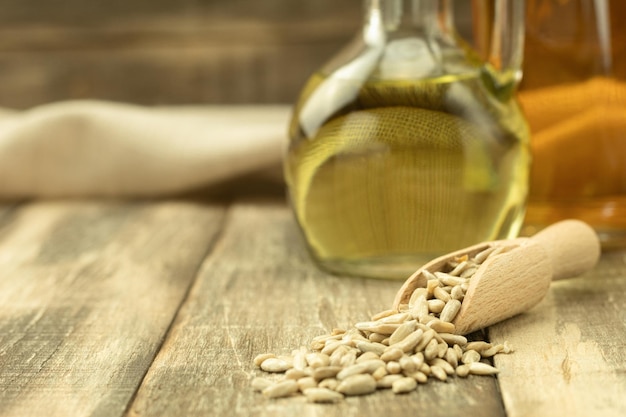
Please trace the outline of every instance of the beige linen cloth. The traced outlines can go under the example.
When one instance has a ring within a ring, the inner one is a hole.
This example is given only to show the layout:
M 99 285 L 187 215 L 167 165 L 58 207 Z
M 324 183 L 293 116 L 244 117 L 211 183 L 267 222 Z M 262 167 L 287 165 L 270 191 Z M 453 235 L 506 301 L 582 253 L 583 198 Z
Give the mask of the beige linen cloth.
M 280 165 L 286 142 L 287 125 L 290 109 L 286 106 L 207 106 L 149 107 L 102 101 L 67 101 L 44 105 L 23 111 L 0 110 L 0 200 L 46 197 L 153 197 L 182 193 L 211 186 L 230 179 L 257 172 L 269 172 L 276 177 L 280 177 Z

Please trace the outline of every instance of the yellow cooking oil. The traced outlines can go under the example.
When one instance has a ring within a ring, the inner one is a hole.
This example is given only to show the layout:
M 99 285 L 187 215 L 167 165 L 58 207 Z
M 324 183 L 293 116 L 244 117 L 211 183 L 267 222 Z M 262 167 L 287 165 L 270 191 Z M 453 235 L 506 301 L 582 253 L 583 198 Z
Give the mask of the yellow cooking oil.
M 513 93 L 515 81 L 494 77 L 484 68 L 471 68 L 458 73 L 421 79 L 379 79 L 371 77 L 364 81 L 317 73 L 311 77 L 296 106 L 290 128 L 290 141 L 284 166 L 291 205 L 312 255 L 323 268 L 338 274 L 380 278 L 405 279 L 421 265 L 437 256 L 486 240 L 502 239 L 516 236 L 523 220 L 530 163 L 527 126 Z

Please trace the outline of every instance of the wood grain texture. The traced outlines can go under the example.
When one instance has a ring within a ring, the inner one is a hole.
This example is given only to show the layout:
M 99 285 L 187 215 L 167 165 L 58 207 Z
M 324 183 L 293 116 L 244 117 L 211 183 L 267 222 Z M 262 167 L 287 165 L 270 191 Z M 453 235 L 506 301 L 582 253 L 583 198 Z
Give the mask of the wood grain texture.
M 400 282 L 336 277 L 322 272 L 310 262 L 292 216 L 282 200 L 258 200 L 258 196 L 234 203 L 201 203 L 190 201 L 44 201 L 18 205 L 0 204 L 0 416 L 147 416 L 162 415 L 295 416 L 445 416 L 456 415 L 518 417 L 609 417 L 625 415 L 626 377 L 626 252 L 605 253 L 596 269 L 581 277 L 553 283 L 545 300 L 528 312 L 489 328 L 491 342 L 510 341 L 517 350 L 512 354 L 495 356 L 499 377 L 454 378 L 446 383 L 432 381 L 409 395 L 396 396 L 386 390 L 331 406 L 306 403 L 301 397 L 268 401 L 249 387 L 250 376 L 261 373 L 252 363 L 254 355 L 264 352 L 283 354 L 308 343 L 316 335 L 366 319 L 390 305 Z
M 492 327 L 489 332 L 492 341 L 510 341 L 517 350 L 514 354 L 496 356 L 495 363 L 501 371 L 498 377 L 508 417 L 537 417 L 550 415 L 556 417 L 592 416 L 597 417 L 616 417 L 626 415 L 626 289 L 626 254 L 622 252 L 604 254 L 596 268 L 581 277 L 553 283 L 547 298 L 529 312 Z
M 336 277 L 320 271 L 313 265 L 301 242 L 292 216 L 283 204 L 256 205 L 241 203 L 230 208 L 222 237 L 206 260 L 185 304 L 181 309 L 168 337 L 147 374 L 129 411 L 129 416 L 181 415 L 190 416 L 218 415 L 243 416 L 355 416 L 408 415 L 448 416 L 452 415 L 505 416 L 494 377 L 455 378 L 446 383 L 431 382 L 409 395 L 395 396 L 389 391 L 381 391 L 369 396 L 348 399 L 337 405 L 329 406 L 306 403 L 303 398 L 268 400 L 253 392 L 249 384 L 252 375 L 260 373 L 251 362 L 255 355 L 266 352 L 287 354 L 301 346 L 306 346 L 314 336 L 367 319 L 374 313 L 389 308 L 400 282 Z
M 461 334 L 483 328 L 511 317 L 529 309 L 541 301 L 548 291 L 551 277 L 551 262 L 542 246 L 530 241 L 507 252 L 488 258 L 472 278 L 467 291 L 460 311 L 454 322 L 457 327 L 456 331 Z
M 12 212 L 10 222 L 0 220 L 0 416 L 109 416 L 122 415 L 157 352 L 205 254 L 220 231 L 223 208 L 187 202 L 121 203 L 111 202 L 49 201 L 26 205 Z
M 358 33 L 363 17 L 363 0 L 300 0 L 183 0 L 179 1 L 149 0 L 108 1 L 102 0 L 67 0 L 51 2 L 32 2 L 20 0 L 0 0 L 0 107 L 26 108 L 51 101 L 89 98 L 122 101 L 140 104 L 267 103 L 293 103 L 308 77 Z M 455 0 L 461 33 L 470 27 L 469 1 Z
M 62 99 L 96 98 L 146 104 L 231 103 L 292 103 L 308 77 L 357 32 L 362 20 L 362 0 L 333 1 L 325 0 L 294 2 L 287 0 L 269 0 L 261 2 L 248 0 L 206 0 L 164 1 L 130 0 L 122 2 L 66 0 L 47 4 L 9 0 L 0 0 L 0 75 L 0 106 L 22 108 Z

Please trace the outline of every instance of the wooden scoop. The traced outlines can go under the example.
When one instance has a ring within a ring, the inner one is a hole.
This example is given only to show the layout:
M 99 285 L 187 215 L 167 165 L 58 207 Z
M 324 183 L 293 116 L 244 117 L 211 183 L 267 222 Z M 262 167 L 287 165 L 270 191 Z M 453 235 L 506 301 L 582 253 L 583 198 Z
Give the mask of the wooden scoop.
M 402 304 L 407 304 L 415 288 L 426 287 L 427 279 L 421 271 L 426 270 L 430 272 L 440 271 L 449 261 L 466 254 L 471 257 L 490 247 L 502 247 L 502 252 L 489 256 L 472 276 L 460 310 L 453 322 L 456 334 L 467 334 L 501 321 L 526 311 L 541 301 L 546 294 L 552 280 L 575 277 L 592 268 L 598 261 L 600 254 L 600 244 L 597 236 L 593 229 L 585 223 L 577 220 L 565 220 L 552 225 L 530 238 L 522 238 L 481 243 L 437 258 L 422 267 L 406 280 L 396 295 L 393 305 L 394 310 Z

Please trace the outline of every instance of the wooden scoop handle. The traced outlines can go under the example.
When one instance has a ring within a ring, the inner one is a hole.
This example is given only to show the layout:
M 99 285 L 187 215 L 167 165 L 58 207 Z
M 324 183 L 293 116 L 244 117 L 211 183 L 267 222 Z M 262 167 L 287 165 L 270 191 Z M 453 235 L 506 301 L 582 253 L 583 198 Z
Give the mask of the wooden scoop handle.
M 552 262 L 553 272 L 552 280 L 568 278 L 577 276 L 592 268 L 598 260 L 601 252 L 599 239 L 594 230 L 584 222 L 576 220 L 564 220 L 547 227 L 530 238 L 533 241 L 541 245 Z

